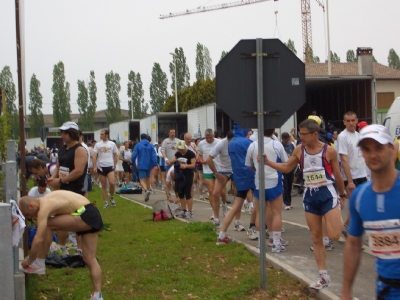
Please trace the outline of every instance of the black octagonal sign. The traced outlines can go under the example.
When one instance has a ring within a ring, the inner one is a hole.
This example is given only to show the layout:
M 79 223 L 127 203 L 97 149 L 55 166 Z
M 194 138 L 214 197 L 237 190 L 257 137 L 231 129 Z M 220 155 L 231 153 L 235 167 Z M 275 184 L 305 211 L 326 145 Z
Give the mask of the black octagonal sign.
M 280 128 L 305 102 L 305 64 L 278 39 L 262 39 L 263 65 L 263 100 L 264 128 Z M 256 54 L 256 40 L 241 40 L 219 63 L 216 67 L 217 104 L 225 113 L 243 128 L 257 128 L 257 91 Z

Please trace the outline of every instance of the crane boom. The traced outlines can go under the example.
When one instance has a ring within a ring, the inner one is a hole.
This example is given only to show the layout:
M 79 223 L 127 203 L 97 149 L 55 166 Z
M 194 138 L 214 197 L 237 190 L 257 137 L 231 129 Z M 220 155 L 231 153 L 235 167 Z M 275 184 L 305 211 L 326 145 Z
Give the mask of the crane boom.
M 238 1 L 229 3 L 224 3 L 219 5 L 209 6 L 201 6 L 195 9 L 189 9 L 185 11 L 176 13 L 171 13 L 164 15 L 160 15 L 159 19 L 164 19 L 174 17 L 182 16 L 190 14 L 205 12 L 221 9 L 234 7 L 243 5 L 254 4 L 263 2 L 268 1 L 272 1 L 270 0 L 240 0 L 242 1 Z M 277 1 L 279 0 L 275 0 L 273 1 Z

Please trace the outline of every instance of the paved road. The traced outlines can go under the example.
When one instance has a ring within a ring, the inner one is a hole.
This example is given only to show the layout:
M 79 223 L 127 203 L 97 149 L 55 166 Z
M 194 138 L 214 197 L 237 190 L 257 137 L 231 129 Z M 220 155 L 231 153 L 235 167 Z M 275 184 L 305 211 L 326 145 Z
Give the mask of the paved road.
M 285 230 L 282 237 L 290 242 L 285 253 L 271 253 L 268 246 L 266 255 L 267 262 L 307 285 L 315 281 L 318 275 L 318 271 L 313 253 L 310 249 L 311 243 L 311 236 L 305 221 L 301 197 L 296 197 L 292 200 L 294 208 L 288 211 L 283 210 L 282 214 Z M 330 287 L 315 292 L 319 299 L 338 299 L 341 291 L 343 274 L 343 256 L 344 240 L 334 243 L 335 249 L 327 252 L 327 261 L 328 271 L 331 277 L 332 282 Z M 368 247 L 365 247 L 353 290 L 354 296 L 362 300 L 375 299 L 374 291 L 375 287 L 375 280 L 374 259 Z M 195 194 L 194 201 L 194 217 L 189 221 L 196 221 L 209 222 L 209 219 L 212 214 L 211 208 L 208 202 L 199 200 L 198 194 Z M 259 250 L 255 248 L 258 242 L 249 239 L 246 232 L 239 232 L 233 230 L 233 221 L 226 234 L 239 242 L 243 242 L 250 251 L 259 257 Z M 126 198 L 142 205 L 151 206 L 155 201 L 165 199 L 165 193 L 158 189 L 156 194 L 150 196 L 149 202 L 144 202 L 144 198 L 142 194 L 120 195 Z M 247 228 L 249 223 L 250 217 L 249 213 L 242 212 L 241 223 Z M 228 195 L 228 199 L 233 202 L 233 197 Z M 344 217 L 347 211 L 343 211 Z M 220 212 L 222 217 L 222 208 Z

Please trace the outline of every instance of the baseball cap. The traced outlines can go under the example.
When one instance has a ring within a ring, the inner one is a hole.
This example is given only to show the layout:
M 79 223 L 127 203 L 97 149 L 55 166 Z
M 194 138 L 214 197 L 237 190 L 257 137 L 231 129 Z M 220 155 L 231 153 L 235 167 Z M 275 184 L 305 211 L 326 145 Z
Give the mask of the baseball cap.
M 368 126 L 368 123 L 364 121 L 360 121 L 357 125 L 360 129 L 364 128 L 364 127 Z
M 320 126 L 322 122 L 320 118 L 317 116 L 313 115 L 309 115 L 308 118 L 309 119 L 311 119 L 317 122 L 319 126 Z
M 147 139 L 147 134 L 143 133 L 142 133 L 140 137 L 142 138 L 140 139 Z
M 175 147 L 179 150 L 183 150 L 187 149 L 187 147 L 185 143 L 185 141 L 181 140 L 176 144 L 178 145 Z
M 74 122 L 68 121 L 69 122 L 65 122 L 59 129 L 60 130 L 65 130 L 72 129 L 79 130 L 79 129 L 78 125 Z
M 385 126 L 378 124 L 373 124 L 365 127 L 360 131 L 360 136 L 359 140 L 358 145 L 360 144 L 362 140 L 369 138 L 373 139 L 379 143 L 384 145 L 385 144 L 390 144 L 394 145 L 392 137 L 390 135 L 389 131 Z

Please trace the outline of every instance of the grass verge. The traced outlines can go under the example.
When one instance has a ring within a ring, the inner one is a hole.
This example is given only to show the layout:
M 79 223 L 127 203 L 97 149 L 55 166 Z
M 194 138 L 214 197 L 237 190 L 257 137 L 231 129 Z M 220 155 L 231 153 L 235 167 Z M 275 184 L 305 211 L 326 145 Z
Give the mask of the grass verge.
M 116 195 L 117 208 L 110 207 L 106 210 L 102 209 L 101 193 L 99 187 L 89 194 L 90 200 L 96 203 L 102 215 L 105 226 L 100 233 L 97 254 L 103 273 L 103 296 L 105 300 L 142 299 L 280 299 L 294 300 L 317 299 L 309 294 L 308 289 L 280 271 L 267 267 L 267 291 L 259 290 L 260 273 L 258 260 L 242 244 L 236 243 L 220 246 L 215 246 L 216 236 L 212 223 L 185 223 L 175 220 L 163 222 L 152 222 L 152 211 Z M 27 300 L 36 300 L 89 299 L 92 286 L 88 269 L 56 269 L 47 267 L 46 276 L 31 275 L 27 295 Z

